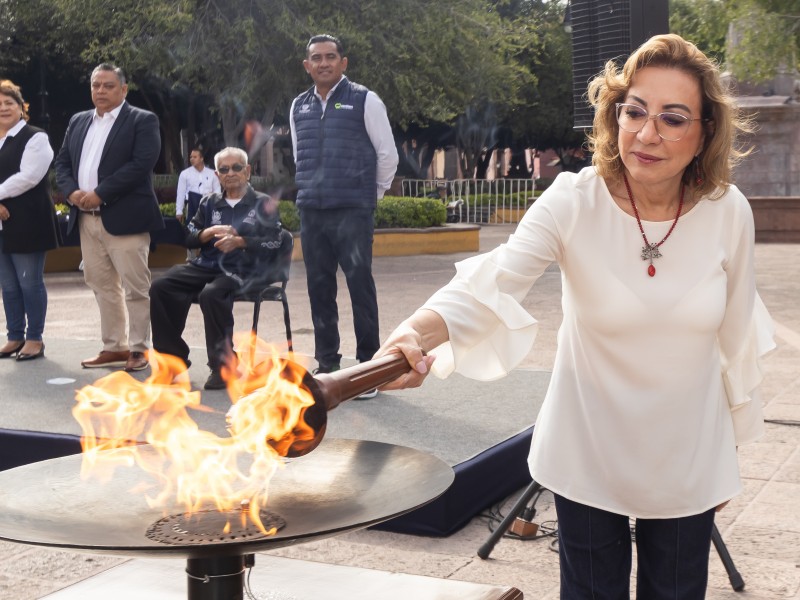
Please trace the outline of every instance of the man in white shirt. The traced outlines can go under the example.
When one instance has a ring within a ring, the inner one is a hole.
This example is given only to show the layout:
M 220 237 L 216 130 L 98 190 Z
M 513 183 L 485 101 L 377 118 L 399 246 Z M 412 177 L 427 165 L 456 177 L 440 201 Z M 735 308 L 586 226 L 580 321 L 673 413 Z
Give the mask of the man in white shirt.
M 68 234 L 77 226 L 79 230 L 85 282 L 93 291 L 100 310 L 100 321 L 103 349 L 94 357 L 82 361 L 83 368 L 122 367 L 129 371 L 144 370 L 148 365 L 147 356 L 150 334 L 149 303 L 150 275 L 148 261 L 151 232 L 163 229 L 164 225 L 152 183 L 152 172 L 161 150 L 158 118 L 155 114 L 129 105 L 125 100 L 128 88 L 123 71 L 112 64 L 100 64 L 91 74 L 91 95 L 95 109 L 76 114 L 71 119 L 55 164 L 58 186 L 71 205 L 68 228 Z
M 181 172 L 178 181 L 176 199 L 176 217 L 180 223 L 190 222 L 197 210 L 201 198 L 211 193 L 221 193 L 219 180 L 214 171 L 205 165 L 203 155 L 200 149 L 195 148 L 190 153 L 189 161 L 191 166 Z M 184 218 L 184 210 L 186 210 L 186 214 Z

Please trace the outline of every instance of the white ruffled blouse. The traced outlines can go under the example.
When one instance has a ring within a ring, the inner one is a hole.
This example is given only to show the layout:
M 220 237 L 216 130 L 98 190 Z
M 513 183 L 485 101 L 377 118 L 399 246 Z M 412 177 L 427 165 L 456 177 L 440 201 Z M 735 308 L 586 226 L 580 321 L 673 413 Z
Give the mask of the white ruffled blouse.
M 562 173 L 528 211 L 509 241 L 489 253 L 458 262 L 456 277 L 424 304 L 446 320 L 450 341 L 435 350 L 438 375 L 454 371 L 482 381 L 503 377 L 532 350 L 538 323 L 520 304 L 534 283 L 550 264 L 557 261 L 562 274 L 562 321 L 551 381 L 535 426 L 529 464 L 533 478 L 547 488 L 571 500 L 619 514 L 645 518 L 670 518 L 699 514 L 740 492 L 736 446 L 759 438 L 764 427 L 757 387 L 762 378 L 757 359 L 774 347 L 772 322 L 755 289 L 753 216 L 747 199 L 732 185 L 720 200 L 703 199 L 681 218 L 654 263 L 657 273 L 651 278 L 641 257 L 643 242 L 635 218 L 622 211 L 591 166 L 576 174 Z M 661 241 L 673 222 L 642 222 L 649 241 Z

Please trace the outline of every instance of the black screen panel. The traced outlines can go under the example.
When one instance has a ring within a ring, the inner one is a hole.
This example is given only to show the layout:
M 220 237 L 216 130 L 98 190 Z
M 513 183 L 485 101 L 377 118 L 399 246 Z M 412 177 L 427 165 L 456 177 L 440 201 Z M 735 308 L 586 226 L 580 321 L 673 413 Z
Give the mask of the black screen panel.
M 615 60 L 622 64 L 636 47 L 653 35 L 668 32 L 668 0 L 570 0 L 570 13 L 572 29 L 574 128 L 592 127 L 593 111 L 585 98 L 588 82 L 601 71 L 607 60 Z

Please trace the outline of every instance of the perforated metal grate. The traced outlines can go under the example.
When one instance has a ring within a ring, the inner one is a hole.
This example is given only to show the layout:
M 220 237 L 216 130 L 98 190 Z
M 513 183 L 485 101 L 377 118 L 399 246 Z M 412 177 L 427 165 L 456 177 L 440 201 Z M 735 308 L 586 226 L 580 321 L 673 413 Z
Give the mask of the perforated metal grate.
M 191 514 L 185 513 L 167 516 L 155 522 L 147 529 L 146 536 L 151 540 L 170 545 L 198 545 L 228 543 L 239 543 L 269 538 L 253 524 L 242 519 L 242 512 L 238 510 L 225 511 L 207 510 Z M 269 532 L 273 527 L 276 531 L 285 527 L 286 521 L 278 514 L 268 511 L 261 511 L 259 516 L 265 529 Z

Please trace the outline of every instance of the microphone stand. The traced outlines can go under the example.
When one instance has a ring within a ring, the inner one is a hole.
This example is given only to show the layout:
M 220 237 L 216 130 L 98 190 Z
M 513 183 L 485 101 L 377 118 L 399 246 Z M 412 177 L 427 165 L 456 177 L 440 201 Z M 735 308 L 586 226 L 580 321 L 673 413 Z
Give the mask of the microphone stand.
M 498 526 L 478 549 L 477 554 L 481 559 L 488 559 L 494 547 L 512 525 L 514 521 L 522 512 L 529 501 L 542 487 L 538 482 L 532 481 L 519 498 Z M 711 539 L 727 573 L 732 589 L 738 592 L 744 590 L 745 584 L 740 572 L 738 572 L 715 524 L 713 524 Z

